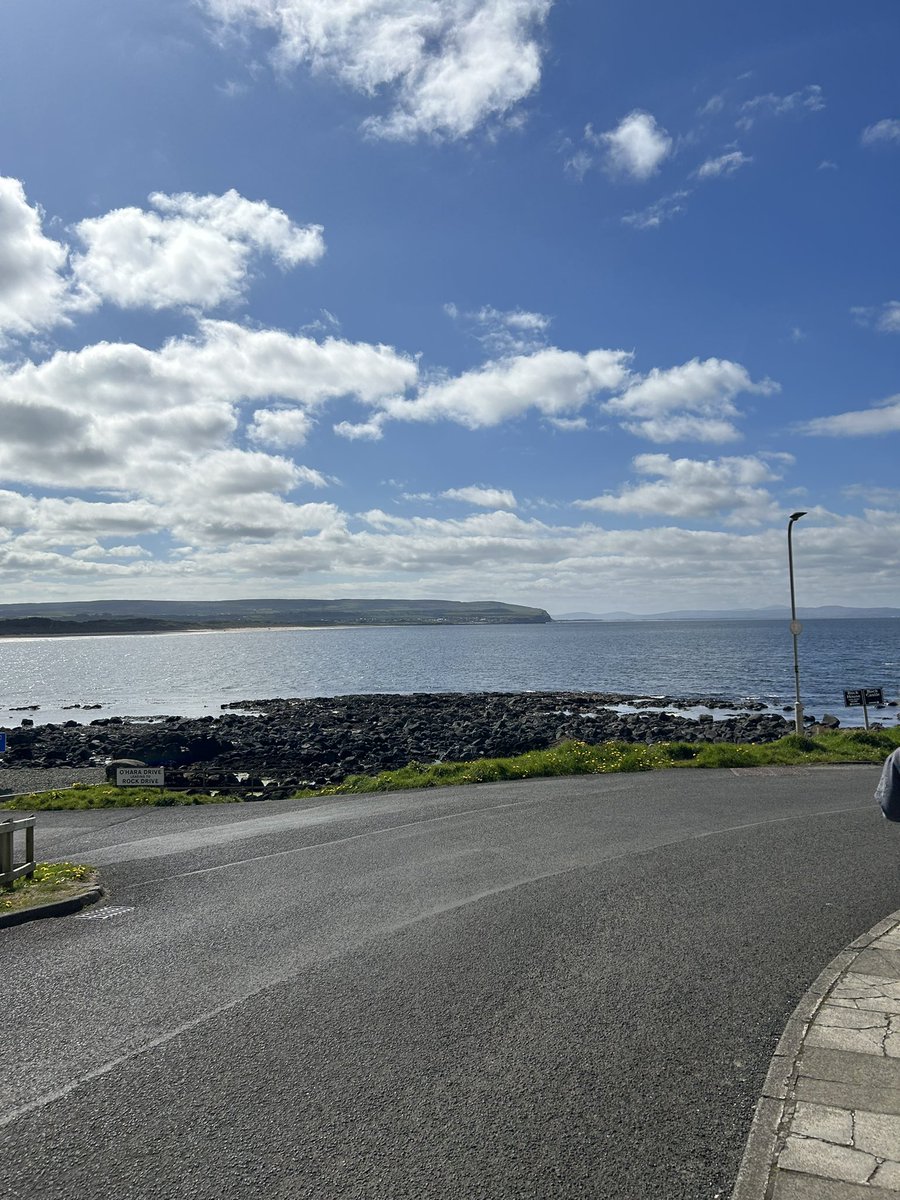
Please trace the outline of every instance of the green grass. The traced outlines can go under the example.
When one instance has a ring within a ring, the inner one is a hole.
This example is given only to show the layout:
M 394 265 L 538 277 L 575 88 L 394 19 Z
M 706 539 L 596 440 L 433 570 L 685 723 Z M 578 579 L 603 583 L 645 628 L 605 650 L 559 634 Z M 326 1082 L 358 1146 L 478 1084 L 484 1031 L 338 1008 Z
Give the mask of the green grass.
M 413 762 L 402 768 L 372 776 L 350 775 L 338 785 L 298 792 L 295 798 L 369 793 L 512 780 L 654 770 L 666 768 L 720 768 L 880 762 L 900 744 L 900 727 L 887 730 L 851 730 L 820 734 L 814 738 L 793 734 L 771 743 L 750 744 L 673 742 L 651 745 L 611 742 L 595 745 L 573 740 L 547 750 L 535 750 L 515 757 L 482 759 L 466 762 L 444 762 L 429 765 Z M 1 804 L 0 808 L 32 811 L 183 805 L 242 802 L 235 795 L 199 795 L 149 788 L 118 788 L 111 785 L 78 786 L 18 797 Z
M 775 742 L 759 744 L 701 743 L 674 742 L 645 745 L 616 742 L 593 745 L 578 741 L 565 742 L 549 750 L 534 751 L 514 757 L 426 765 L 414 762 L 403 768 L 371 776 L 351 775 L 340 784 L 313 791 L 299 792 L 297 796 L 360 794 L 531 778 L 642 771 L 676 767 L 717 768 L 850 763 L 879 763 L 900 744 L 900 729 L 875 731 L 851 730 L 818 735 L 815 739 L 791 734 Z
M 219 795 L 193 794 L 156 788 L 119 788 L 112 785 L 98 785 L 94 786 L 75 784 L 70 787 L 15 797 L 0 805 L 0 809 L 10 809 L 31 812 L 57 810 L 81 810 L 149 806 L 162 807 L 236 802 L 236 797 L 229 795 Z
M 0 915 L 68 898 L 79 893 L 96 882 L 97 877 L 94 868 L 87 865 L 68 862 L 36 863 L 34 876 L 30 878 L 22 877 L 0 889 Z

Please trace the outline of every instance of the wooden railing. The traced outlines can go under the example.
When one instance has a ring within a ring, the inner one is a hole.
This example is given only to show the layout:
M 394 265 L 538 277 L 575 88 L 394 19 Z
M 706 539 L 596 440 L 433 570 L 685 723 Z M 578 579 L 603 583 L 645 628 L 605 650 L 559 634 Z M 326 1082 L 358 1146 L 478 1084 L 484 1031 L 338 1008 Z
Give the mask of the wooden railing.
M 22 876 L 33 876 L 35 870 L 34 847 L 34 835 L 35 817 L 0 819 L 0 887 L 11 885 L 14 880 Z M 19 830 L 25 830 L 25 861 L 17 866 L 14 863 L 14 835 Z

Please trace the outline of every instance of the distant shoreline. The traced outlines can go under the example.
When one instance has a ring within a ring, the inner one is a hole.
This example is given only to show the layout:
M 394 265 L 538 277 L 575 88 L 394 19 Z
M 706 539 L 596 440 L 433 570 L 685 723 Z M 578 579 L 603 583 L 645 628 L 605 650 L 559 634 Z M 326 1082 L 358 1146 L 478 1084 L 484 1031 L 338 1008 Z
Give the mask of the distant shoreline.
M 549 622 L 510 621 L 420 621 L 350 622 L 340 623 L 249 625 L 207 626 L 188 626 L 168 628 L 114 629 L 93 628 L 82 630 L 67 629 L 63 631 L 21 632 L 9 632 L 0 630 L 0 641 L 45 640 L 55 640 L 68 638 L 154 636 L 227 633 L 332 630 L 391 628 L 492 628 L 502 626 L 544 625 Z

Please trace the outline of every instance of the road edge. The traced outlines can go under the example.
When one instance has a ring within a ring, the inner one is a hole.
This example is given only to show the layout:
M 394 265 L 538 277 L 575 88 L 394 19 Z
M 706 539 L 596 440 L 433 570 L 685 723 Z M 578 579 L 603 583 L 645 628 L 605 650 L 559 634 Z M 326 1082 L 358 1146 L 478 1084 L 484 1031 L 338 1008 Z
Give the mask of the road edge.
M 792 1093 L 797 1074 L 797 1066 L 810 1025 L 827 995 L 865 949 L 900 923 L 900 908 L 853 941 L 830 962 L 803 995 L 785 1026 L 770 1063 L 760 1099 L 757 1103 L 745 1149 L 730 1200 L 765 1200 L 777 1155 L 777 1143 L 787 1101 Z
M 0 929 L 47 917 L 57 917 L 71 914 L 99 900 L 105 893 L 102 886 L 94 885 L 73 896 L 41 905 L 37 905 L 11 912 L 0 914 Z

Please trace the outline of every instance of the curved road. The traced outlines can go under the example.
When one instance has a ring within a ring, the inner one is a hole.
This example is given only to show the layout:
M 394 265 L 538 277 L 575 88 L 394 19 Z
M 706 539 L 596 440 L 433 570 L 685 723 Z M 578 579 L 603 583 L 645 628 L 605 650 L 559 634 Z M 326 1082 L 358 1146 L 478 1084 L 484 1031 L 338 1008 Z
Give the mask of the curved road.
M 181 809 L 41 814 L 38 832 L 40 857 L 68 857 L 100 866 L 110 898 L 79 915 L 0 930 L 0 978 L 4 979 L 0 1159 L 9 1196 L 103 1200 L 246 1197 L 495 1200 L 560 1197 L 676 1200 L 729 1195 L 774 1044 L 800 995 L 837 951 L 900 904 L 900 830 L 885 825 L 872 801 L 877 767 L 664 772 L 504 784 L 377 797 Z

